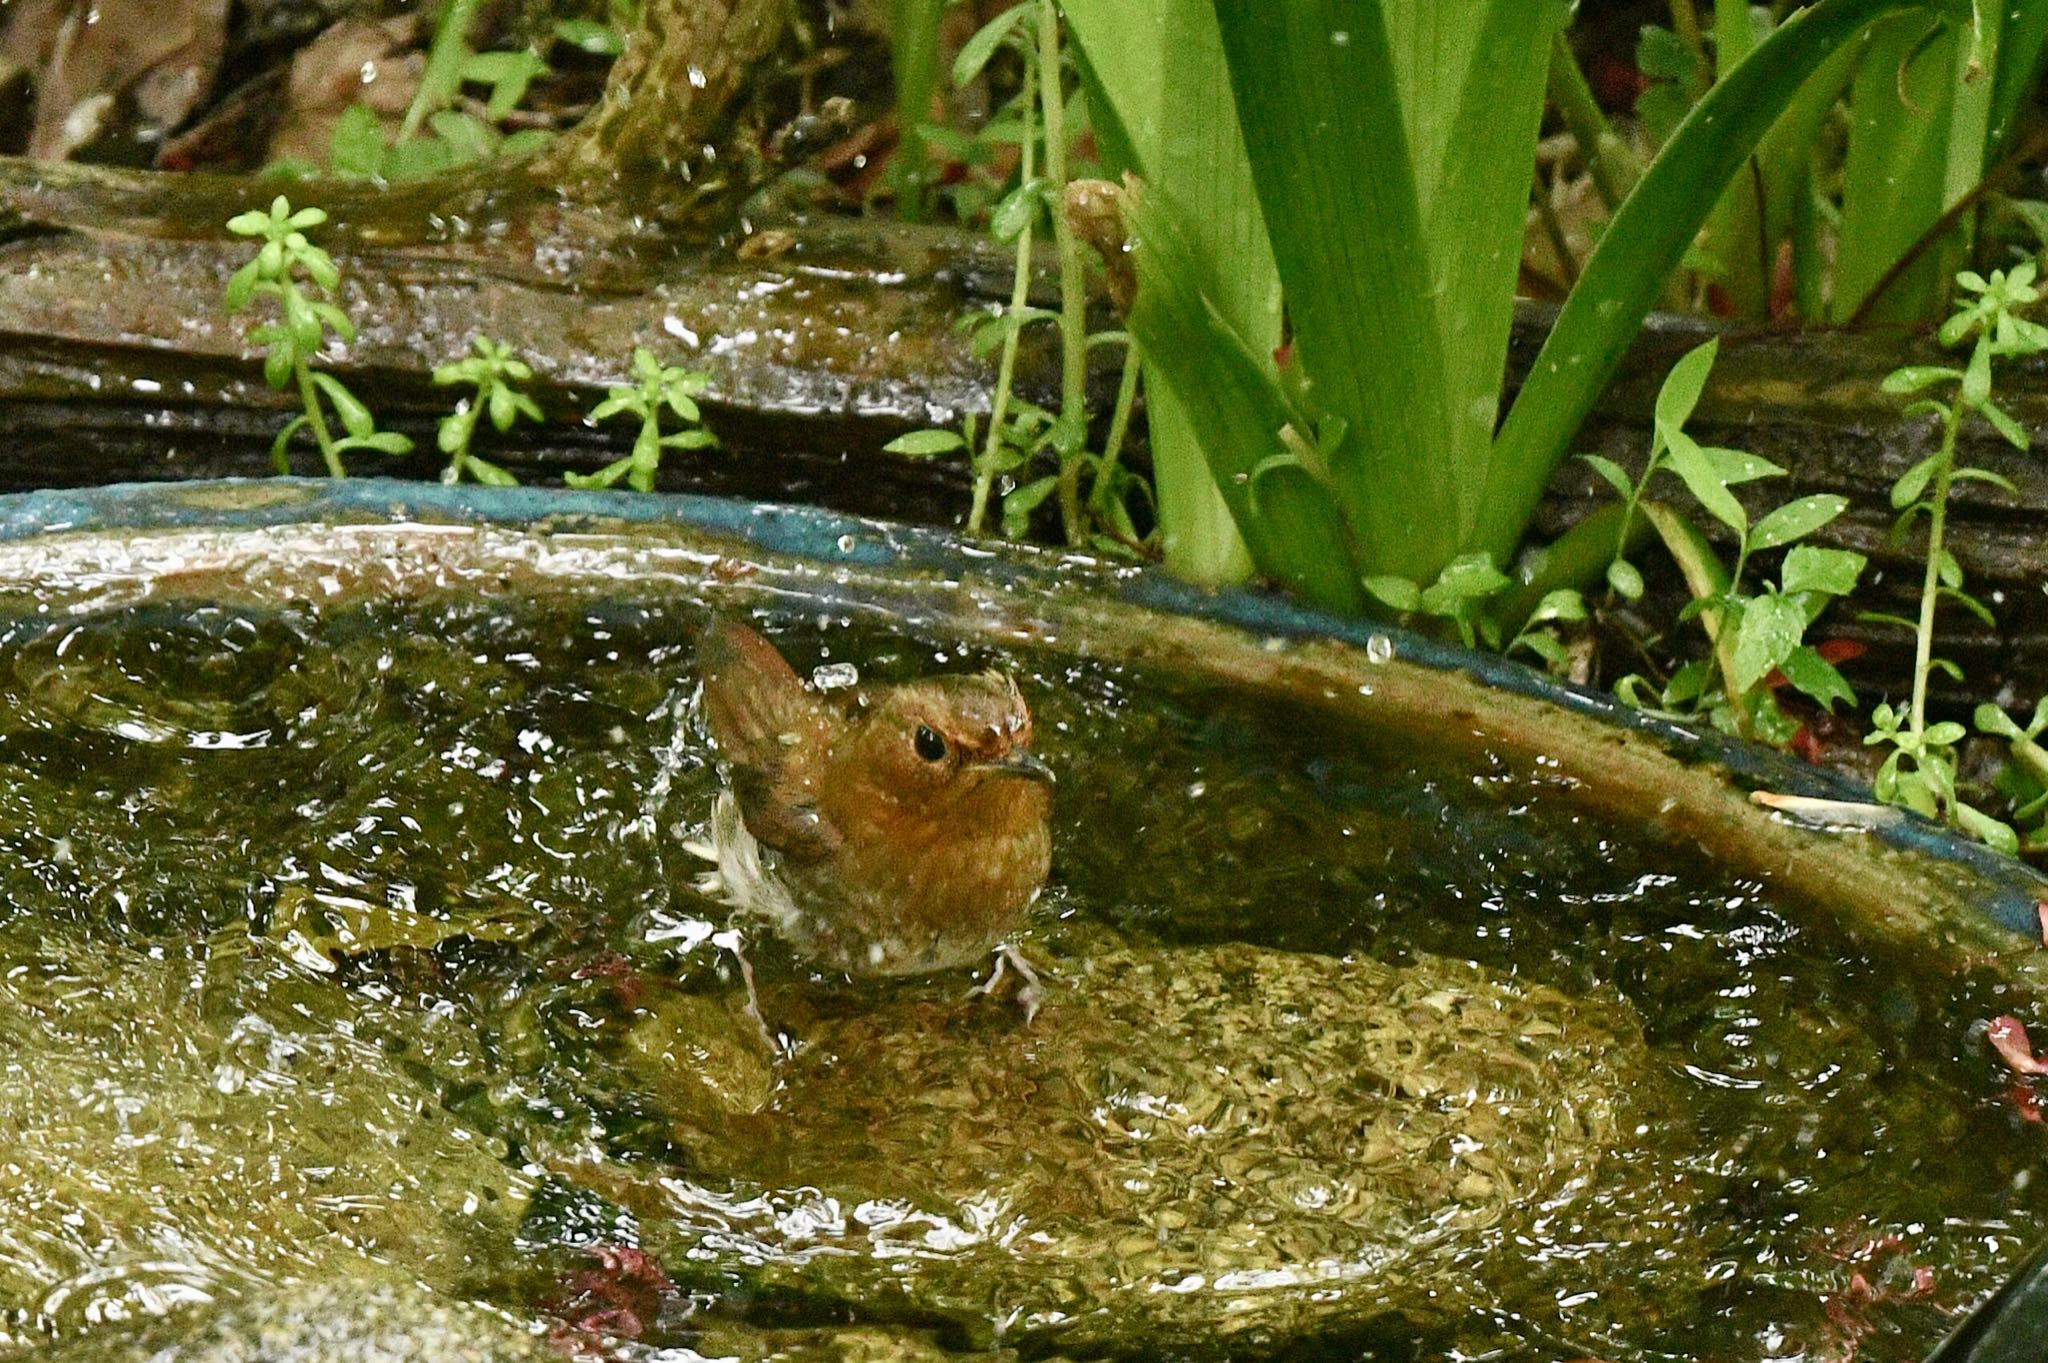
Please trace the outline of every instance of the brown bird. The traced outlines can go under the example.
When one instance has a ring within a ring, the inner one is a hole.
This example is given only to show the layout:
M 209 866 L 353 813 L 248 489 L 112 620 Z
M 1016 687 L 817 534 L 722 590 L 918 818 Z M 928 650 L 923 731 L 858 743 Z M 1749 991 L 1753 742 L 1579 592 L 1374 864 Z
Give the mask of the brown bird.
M 1014 680 L 1001 672 L 941 676 L 894 685 L 854 688 L 842 699 L 809 690 L 770 642 L 744 625 L 717 621 L 699 642 L 704 718 L 730 770 L 713 818 L 713 840 L 724 898 L 767 922 L 805 958 L 855 976 L 910 975 L 967 966 L 998 953 L 990 989 L 1008 964 L 1026 980 L 1019 1002 L 1034 1013 L 1037 979 L 1006 942 L 1040 893 L 1049 865 L 1050 769 L 1029 748 L 1033 721 Z

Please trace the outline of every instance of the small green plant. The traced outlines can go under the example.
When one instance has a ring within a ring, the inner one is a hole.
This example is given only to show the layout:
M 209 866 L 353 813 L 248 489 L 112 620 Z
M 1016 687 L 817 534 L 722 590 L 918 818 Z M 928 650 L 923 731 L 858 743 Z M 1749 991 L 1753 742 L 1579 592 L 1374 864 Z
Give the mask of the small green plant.
M 1891 503 L 1899 513 L 1893 535 L 1901 539 L 1923 515 L 1927 523 L 1926 563 L 1917 620 L 1883 617 L 1914 631 L 1915 659 L 1911 700 L 1902 710 L 1880 705 L 1866 743 L 1891 745 L 1875 784 L 1880 798 L 1931 817 L 1953 822 L 2005 851 L 2018 847 L 2014 831 L 1961 800 L 1955 790 L 1956 746 L 1966 731 L 1956 722 L 1929 723 L 1927 685 L 1935 669 L 1960 679 L 1957 665 L 1932 653 L 1937 608 L 1945 598 L 1989 622 L 1991 611 L 1965 590 L 1963 569 L 1944 541 L 1950 492 L 1957 481 L 1982 481 L 2012 493 L 2011 483 L 1988 469 L 1957 465 L 1956 446 L 1964 420 L 1974 413 L 2020 450 L 2029 448 L 2028 434 L 1992 400 L 1994 360 L 2048 351 L 2048 329 L 2018 314 L 2040 299 L 2030 262 L 1984 277 L 1966 270 L 1955 277 L 1964 295 L 1938 335 L 1944 346 L 1973 343 L 1965 366 L 1906 366 L 1886 376 L 1885 391 L 1913 396 L 1946 386 L 1948 398 L 1919 397 L 1905 409 L 1904 417 L 1935 416 L 1941 425 L 1937 449 L 1902 474 L 1891 489 Z
M 533 80 L 550 70 L 545 60 L 531 50 L 473 51 L 467 39 L 478 9 L 478 0 L 447 0 L 433 35 L 419 85 L 394 136 L 387 142 L 381 121 L 373 110 L 361 103 L 351 105 L 338 120 L 329 143 L 329 169 L 334 175 L 396 181 L 420 178 L 467 165 L 536 150 L 551 138 L 547 130 L 528 128 L 504 134 L 499 127 L 521 104 Z M 487 91 L 481 116 L 453 107 L 464 85 L 483 86 Z
M 1021 64 L 1023 79 L 1016 95 L 973 137 L 926 125 L 919 130 L 926 144 L 969 169 L 948 191 L 957 214 L 969 221 L 986 211 L 990 234 L 1016 250 L 1012 293 L 1006 307 L 961 319 L 975 356 L 1001 352 L 988 420 L 967 420 L 960 431 L 925 430 L 908 433 L 885 448 L 920 458 L 967 452 L 974 479 L 968 531 L 982 532 L 997 488 L 1011 478 L 1000 498 L 1003 530 L 1013 538 L 1025 534 L 1038 507 L 1054 500 L 1066 542 L 1124 556 L 1150 551 L 1130 509 L 1134 500 L 1150 503 L 1151 486 L 1121 463 L 1121 451 L 1138 385 L 1135 351 L 1125 332 L 1088 333 L 1086 326 L 1086 254 L 1062 198 L 1077 169 L 1070 150 L 1086 128 L 1070 122 L 1084 105 L 1067 90 L 1073 55 L 1065 48 L 1058 12 L 1051 0 L 1024 0 L 991 19 L 961 48 L 952 73 L 956 87 L 976 82 L 999 53 L 1010 50 Z M 1014 384 L 1020 342 L 1025 329 L 1042 323 L 1056 327 L 1061 346 L 1061 401 L 1056 415 L 1016 396 Z M 1124 372 L 1104 449 L 1091 450 L 1085 388 L 1087 352 L 1106 343 L 1126 346 Z M 1057 252 L 1061 302 L 1057 311 L 1029 305 L 1034 246 L 1049 226 Z M 987 172 L 1000 148 L 1013 142 L 1019 150 L 1014 185 Z M 1050 462 L 1053 473 L 1027 477 L 1032 465 Z
M 337 305 L 318 295 L 334 293 L 341 275 L 328 253 L 311 243 L 305 232 L 326 222 L 327 214 L 316 206 L 294 210 L 285 195 L 277 196 L 268 210 L 250 210 L 231 219 L 226 226 L 237 235 L 262 239 L 256 255 L 230 277 L 224 293 L 226 311 L 233 316 L 264 295 L 277 298 L 281 320 L 254 326 L 247 333 L 250 342 L 264 349 L 264 377 L 271 388 L 281 391 L 295 385 L 303 412 L 285 425 L 272 442 L 271 456 L 278 473 L 289 473 L 287 450 L 291 438 L 301 429 L 311 430 L 330 476 L 346 476 L 342 455 L 358 448 L 388 455 L 408 454 L 414 446 L 406 435 L 378 430 L 372 413 L 338 378 L 312 368 L 330 332 L 345 344 L 355 339 L 356 327 Z M 325 413 L 329 406 L 345 434 L 335 438 Z
M 2011 803 L 2008 826 L 2016 830 L 2016 846 L 2009 850 L 2035 855 L 2048 850 L 2048 750 L 2038 741 L 2048 726 L 2048 696 L 2038 702 L 2024 730 L 1996 705 L 1988 703 L 1979 704 L 1973 718 L 1977 731 L 2006 740 L 2010 759 L 1997 778 L 1998 789 Z M 1999 846 L 2003 844 L 1995 835 L 1985 840 Z
M 517 479 L 505 469 L 472 453 L 470 447 L 480 416 L 486 415 L 498 433 L 506 433 L 521 415 L 537 423 L 543 421 L 543 414 L 533 399 L 515 387 L 532 379 L 531 367 L 513 356 L 509 348 L 487 337 L 479 336 L 473 342 L 476 354 L 436 368 L 431 379 L 437 385 L 472 385 L 474 392 L 460 400 L 454 411 L 439 421 L 436 445 L 451 460 L 442 474 L 443 483 L 458 484 L 466 473 L 481 483 L 504 487 L 516 484 Z
M 591 474 L 564 474 L 566 484 L 581 489 L 609 488 L 624 478 L 635 491 L 651 492 L 663 449 L 695 449 L 716 445 L 716 438 L 701 426 L 701 415 L 695 399 L 709 383 L 708 373 L 661 365 L 650 350 L 636 346 L 632 362 L 638 385 L 610 387 L 607 397 L 591 410 L 587 419 L 598 424 L 622 413 L 637 417 L 641 423 L 631 454 Z M 660 428 L 664 409 L 686 424 L 684 429 L 664 434 Z
M 1775 685 L 1790 685 L 1830 711 L 1836 701 L 1856 702 L 1852 689 L 1828 660 L 1804 639 L 1807 631 L 1832 600 L 1852 592 L 1865 564 L 1864 555 L 1799 543 L 1846 510 L 1846 499 L 1832 494 L 1805 496 L 1780 505 L 1753 522 L 1731 489 L 1745 483 L 1785 474 L 1783 467 L 1744 451 L 1701 446 L 1685 430 L 1718 352 L 1718 340 L 1711 340 L 1683 356 L 1666 377 L 1655 406 L 1652 450 L 1640 477 L 1632 481 L 1621 467 L 1599 456 L 1581 456 L 1623 497 L 1624 515 L 1606 581 L 1617 595 L 1634 599 L 1643 591 L 1641 574 L 1623 555 L 1635 514 L 1648 520 L 1678 564 L 1693 597 L 1680 618 L 1699 619 L 1712 647 L 1707 658 L 1682 665 L 1660 689 L 1633 674 L 1616 685 L 1618 696 L 1641 707 L 1704 716 L 1723 730 L 1784 745 L 1798 729 L 1775 702 Z M 1674 473 L 1701 507 L 1736 536 L 1735 562 L 1726 565 L 1702 533 L 1673 507 L 1644 496 L 1654 476 Z M 1744 582 L 1753 554 L 1786 548 L 1778 580 L 1746 591 Z

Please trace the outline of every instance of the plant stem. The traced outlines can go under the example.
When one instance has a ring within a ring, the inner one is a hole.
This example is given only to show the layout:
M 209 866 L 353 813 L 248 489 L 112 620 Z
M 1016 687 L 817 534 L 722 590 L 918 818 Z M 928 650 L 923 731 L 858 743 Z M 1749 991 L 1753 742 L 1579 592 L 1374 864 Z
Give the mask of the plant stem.
M 1931 484 L 1929 537 L 1917 630 L 1909 729 L 1915 741 L 1915 751 L 1924 751 L 1926 697 L 1944 542 L 1946 506 L 1951 485 L 1955 450 L 1962 413 L 1962 400 L 1960 393 L 1944 416 L 1942 446 Z
M 338 478 L 348 476 L 339 455 L 334 448 L 334 441 L 323 414 L 317 392 L 312 383 L 310 368 L 301 360 L 294 363 L 294 373 L 304 409 L 330 476 Z
M 401 144 L 414 138 L 426 117 L 448 106 L 460 88 L 462 66 L 469 54 L 467 37 L 480 0 L 447 0 L 438 19 L 418 88 L 405 113 L 393 145 Z
M 967 529 L 970 534 L 982 534 L 995 475 L 994 466 L 1004 438 L 1004 424 L 1011 395 L 1022 327 L 1014 327 L 1004 339 L 980 468 L 976 472 Z M 1012 317 L 1022 312 L 1028 304 L 1034 241 L 1034 218 L 1028 218 L 1019 234 L 1008 311 Z M 1028 92 L 1034 89 L 1031 53 L 1026 52 L 1025 97 L 1022 101 L 1019 181 L 1026 184 L 1034 177 L 1036 148 L 1033 133 L 1035 100 Z
M 1122 374 L 1101 461 L 1091 488 L 1090 503 L 1098 521 L 1105 519 L 1102 515 L 1106 499 L 1114 496 L 1114 480 L 1135 399 L 1142 357 L 1135 339 L 1126 339 Z
M 1554 35 L 1547 93 L 1555 110 L 1574 136 L 1600 197 L 1611 213 L 1640 176 L 1641 169 L 1632 153 L 1612 128 L 1598 104 L 1573 53 L 1567 34 L 1561 29 Z
M 1058 8 L 1054 0 L 1041 0 L 1038 30 L 1040 100 L 1044 118 L 1048 195 L 1058 256 L 1061 295 L 1062 391 L 1060 421 L 1077 442 L 1075 452 L 1056 451 L 1060 462 L 1058 487 L 1062 520 L 1068 544 L 1077 546 L 1085 541 L 1085 522 L 1079 495 L 1078 443 L 1085 441 L 1086 316 L 1085 267 L 1080 243 L 1063 210 L 1063 192 L 1067 182 L 1067 154 Z

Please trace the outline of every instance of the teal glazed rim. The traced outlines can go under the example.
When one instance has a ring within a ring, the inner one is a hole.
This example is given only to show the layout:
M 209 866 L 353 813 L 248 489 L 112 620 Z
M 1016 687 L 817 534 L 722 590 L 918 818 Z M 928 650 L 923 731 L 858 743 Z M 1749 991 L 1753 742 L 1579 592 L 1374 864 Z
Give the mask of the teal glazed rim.
M 679 526 L 818 565 L 969 575 L 996 586 L 1070 587 L 1076 583 L 1139 608 L 1220 624 L 1266 639 L 1334 641 L 1428 669 L 1465 674 L 1488 688 L 1554 705 L 1604 726 L 1645 736 L 1681 764 L 1719 766 L 1740 786 L 1827 801 L 1868 802 L 1870 791 L 1844 777 L 1758 746 L 1630 709 L 1608 695 L 1565 684 L 1520 663 L 1380 623 L 1335 615 L 1268 593 L 1249 590 L 1208 591 L 1181 582 L 1156 569 L 1108 566 L 1026 546 L 972 542 L 948 532 L 849 517 L 808 507 L 745 502 L 701 495 L 594 492 L 362 479 L 281 479 L 138 483 L 0 495 L 0 544 L 70 533 L 260 529 L 312 523 L 455 523 L 555 531 L 623 526 Z M 1866 829 L 1887 846 L 1954 865 L 1980 882 L 1970 901 L 1986 918 L 2015 933 L 2037 937 L 2048 876 L 1916 815 L 1889 812 Z M 829 576 L 814 585 L 829 597 Z

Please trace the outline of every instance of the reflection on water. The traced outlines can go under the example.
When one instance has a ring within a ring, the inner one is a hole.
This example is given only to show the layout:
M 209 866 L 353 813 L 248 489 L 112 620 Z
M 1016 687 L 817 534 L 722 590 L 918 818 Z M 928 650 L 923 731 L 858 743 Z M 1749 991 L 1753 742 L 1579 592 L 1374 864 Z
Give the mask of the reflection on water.
M 1029 1030 L 1003 1002 L 966 1002 L 966 976 L 859 986 L 816 978 L 772 941 L 752 947 L 768 1017 L 794 1049 L 771 1056 L 746 1018 L 684 841 L 701 834 L 717 779 L 689 725 L 692 607 L 618 597 L 294 614 L 146 607 L 68 623 L 17 621 L 0 636 L 0 1057 L 0 1342 L 26 1347 L 311 1280 L 424 1285 L 552 1331 L 560 1345 L 749 1354 L 842 1332 L 845 1349 L 1059 1349 L 1075 1354 L 1570 1357 L 1838 1357 L 1853 1344 L 1910 1355 L 1991 1284 L 2044 1207 L 2027 1175 L 2042 1136 L 2007 1100 L 1968 1023 L 1999 1009 L 1988 977 L 1951 998 L 1910 987 L 1907 968 L 1816 932 L 1797 906 L 1583 817 L 1541 771 L 1444 769 L 1333 710 L 1023 655 L 1017 667 L 1059 782 L 1053 887 L 1026 949 L 1050 971 L 1046 1010 Z M 810 621 L 783 641 L 799 671 L 854 662 L 871 679 L 988 664 L 983 655 Z

